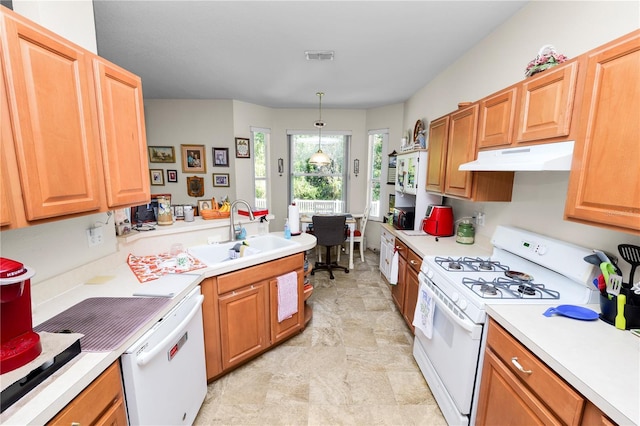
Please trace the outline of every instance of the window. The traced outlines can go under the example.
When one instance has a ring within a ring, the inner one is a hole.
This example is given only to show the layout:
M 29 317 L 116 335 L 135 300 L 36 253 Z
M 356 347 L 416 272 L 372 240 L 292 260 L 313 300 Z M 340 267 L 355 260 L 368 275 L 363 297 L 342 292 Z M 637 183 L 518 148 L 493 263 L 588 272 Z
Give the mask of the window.
M 340 213 L 345 212 L 347 180 L 348 148 L 351 135 L 343 133 L 322 133 L 321 149 L 333 160 L 329 166 L 319 168 L 309 163 L 310 156 L 318 150 L 318 133 L 290 133 L 289 137 L 291 165 L 290 187 L 291 201 L 296 203 L 302 213 Z
M 254 188 L 255 197 L 254 206 L 258 209 L 266 209 L 269 205 L 269 196 L 268 161 L 269 129 L 262 129 L 252 128 L 251 133 L 253 142 Z
M 383 152 L 387 145 L 388 135 L 388 128 L 381 130 L 374 130 L 369 132 L 369 142 L 368 151 L 369 159 L 368 163 L 370 166 L 368 170 L 368 186 L 367 203 L 371 206 L 370 215 L 371 219 L 381 220 L 385 210 L 381 208 L 382 171 L 383 165 Z

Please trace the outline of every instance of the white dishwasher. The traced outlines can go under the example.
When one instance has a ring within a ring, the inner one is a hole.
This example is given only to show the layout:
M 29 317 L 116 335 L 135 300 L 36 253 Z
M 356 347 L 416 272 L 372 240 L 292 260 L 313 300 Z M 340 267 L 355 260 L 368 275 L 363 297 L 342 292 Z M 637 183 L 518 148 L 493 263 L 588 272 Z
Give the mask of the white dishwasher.
M 198 286 L 164 317 L 159 321 L 121 356 L 124 387 L 129 421 L 130 425 L 192 425 L 205 397 L 207 390 L 202 313 L 203 297 Z

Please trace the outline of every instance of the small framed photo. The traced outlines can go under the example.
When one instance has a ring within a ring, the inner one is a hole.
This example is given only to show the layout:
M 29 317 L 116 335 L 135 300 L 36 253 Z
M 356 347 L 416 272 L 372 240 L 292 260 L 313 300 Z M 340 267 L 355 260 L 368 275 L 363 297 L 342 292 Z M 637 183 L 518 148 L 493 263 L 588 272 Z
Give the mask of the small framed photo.
M 167 170 L 167 181 L 170 183 L 174 183 L 178 182 L 177 170 Z
M 229 162 L 228 153 L 229 149 L 227 148 L 215 148 L 214 146 L 213 150 L 214 166 L 219 167 L 227 167 L 229 166 Z
M 245 138 L 235 138 L 236 154 L 236 158 L 250 158 L 250 143 L 249 139 Z
M 172 206 L 174 209 L 174 215 L 176 219 L 184 219 L 184 206 L 182 205 L 176 205 Z
M 152 163 L 176 163 L 175 155 L 175 151 L 173 146 L 148 146 L 149 161 Z
M 229 187 L 229 174 L 222 174 L 214 173 L 213 176 L 213 186 L 216 187 Z
M 198 203 L 198 208 L 199 212 L 202 212 L 202 210 L 207 210 L 212 209 L 212 201 L 210 200 L 199 200 Z
M 150 184 L 153 185 L 160 186 L 164 185 L 164 171 L 161 169 L 150 169 Z
M 182 164 L 182 171 L 185 173 L 206 173 L 205 146 L 203 145 L 189 145 L 181 144 Z

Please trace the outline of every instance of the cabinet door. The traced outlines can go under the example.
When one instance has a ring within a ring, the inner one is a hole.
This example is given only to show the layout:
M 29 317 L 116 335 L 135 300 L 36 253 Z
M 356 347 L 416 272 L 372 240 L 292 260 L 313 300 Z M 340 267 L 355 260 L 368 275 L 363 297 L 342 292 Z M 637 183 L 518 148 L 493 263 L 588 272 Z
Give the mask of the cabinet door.
M 25 213 L 28 220 L 36 220 L 77 213 L 99 211 L 102 204 L 99 147 L 96 126 L 95 103 L 91 89 L 91 78 L 89 53 L 49 31 L 24 20 L 17 15 L 3 9 L 0 16 L 3 21 L 2 52 L 6 69 L 7 87 L 16 144 L 16 153 L 24 202 Z
M 268 310 L 267 282 L 260 282 L 219 297 L 219 304 L 221 339 L 222 363 L 223 370 L 230 368 L 260 353 L 269 346 L 268 323 L 269 325 Z
M 445 183 L 445 168 L 447 156 L 447 144 L 449 132 L 449 115 L 433 121 L 432 121 L 429 127 L 429 149 L 427 173 L 426 190 L 436 192 L 440 194 L 444 193 Z
M 526 80 L 522 84 L 519 106 L 519 117 L 516 140 L 517 143 L 569 136 L 578 71 L 578 62 L 574 62 L 557 69 L 548 70 Z
M 409 267 L 406 271 L 405 276 L 405 291 L 403 315 L 406 323 L 415 334 L 415 328 L 412 324 L 419 293 L 419 284 L 418 275 L 413 268 Z
M 304 275 L 303 270 L 297 271 L 298 279 L 298 312 L 294 314 L 289 318 L 278 323 L 278 282 L 276 278 L 269 281 L 270 292 L 271 332 L 271 344 L 276 344 L 283 340 L 300 331 L 302 327 L 304 318 L 304 297 L 300 297 L 303 291 Z
M 222 373 L 222 356 L 220 340 L 220 323 L 216 277 L 206 279 L 200 284 L 201 288 L 201 292 L 204 297 L 202 308 L 203 320 L 203 327 L 205 346 L 205 357 L 206 363 L 207 379 L 210 380 Z
M 519 382 L 518 378 L 513 374 L 491 350 L 487 349 L 485 354 L 481 381 L 481 385 L 476 422 L 479 426 L 486 425 L 508 424 L 515 425 L 558 425 L 562 424 L 528 388 Z
M 99 125 L 107 201 L 109 208 L 117 208 L 148 203 L 150 199 L 150 184 L 143 105 L 142 83 L 139 77 L 101 58 L 93 58 Z
M 580 117 L 569 184 L 565 213 L 567 219 L 594 224 L 640 235 L 640 191 L 638 187 L 640 180 L 640 121 L 638 117 L 640 104 L 640 30 L 587 54 L 587 64 L 584 100 Z
M 507 146 L 512 143 L 512 139 L 514 123 L 517 88 L 514 87 L 488 97 L 480 101 L 479 114 L 478 147 L 479 149 L 491 147 Z
M 475 160 L 478 116 L 478 104 L 472 106 L 451 114 L 445 178 L 445 195 L 452 195 L 467 198 L 471 197 L 473 173 L 465 171 L 459 171 L 458 168 L 461 164 Z

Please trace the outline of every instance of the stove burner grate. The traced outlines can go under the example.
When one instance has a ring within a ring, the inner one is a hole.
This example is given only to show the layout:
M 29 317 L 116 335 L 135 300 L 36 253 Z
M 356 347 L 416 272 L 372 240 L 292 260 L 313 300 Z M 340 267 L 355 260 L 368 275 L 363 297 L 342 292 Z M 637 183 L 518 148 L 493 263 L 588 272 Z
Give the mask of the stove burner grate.
M 560 294 L 558 291 L 547 289 L 544 284 L 538 284 L 520 280 L 500 277 L 496 278 L 491 281 L 487 281 L 481 278 L 477 279 L 464 277 L 462 283 L 480 297 L 485 298 L 514 299 L 560 299 Z
M 477 257 L 462 257 L 455 259 L 451 257 L 442 257 L 436 256 L 433 261 L 444 269 L 451 272 L 467 272 L 471 271 L 480 272 L 508 271 L 509 267 L 500 263 L 499 261 Z

